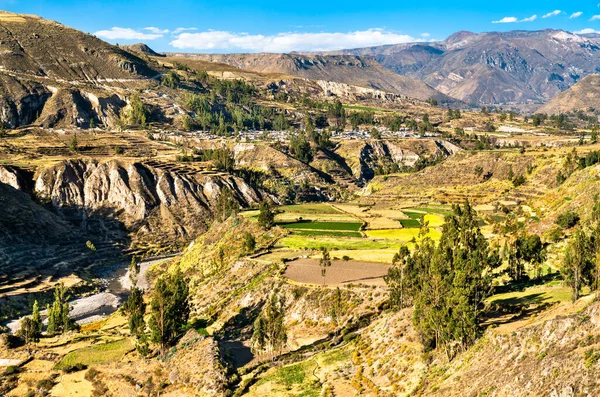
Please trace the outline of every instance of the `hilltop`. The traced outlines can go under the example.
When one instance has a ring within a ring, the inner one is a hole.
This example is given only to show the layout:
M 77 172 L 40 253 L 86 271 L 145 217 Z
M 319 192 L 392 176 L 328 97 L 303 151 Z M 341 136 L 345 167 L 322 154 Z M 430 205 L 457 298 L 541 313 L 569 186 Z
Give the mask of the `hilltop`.
M 600 100 L 600 75 L 594 74 L 585 77 L 567 90 L 559 94 L 537 111 L 541 113 L 554 114 L 572 112 L 581 110 L 586 111 L 597 107 Z

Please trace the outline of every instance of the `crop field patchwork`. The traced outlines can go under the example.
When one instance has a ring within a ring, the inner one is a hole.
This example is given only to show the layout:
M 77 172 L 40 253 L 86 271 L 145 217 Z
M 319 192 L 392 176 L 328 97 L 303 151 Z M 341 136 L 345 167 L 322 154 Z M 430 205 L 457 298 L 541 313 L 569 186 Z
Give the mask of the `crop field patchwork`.
M 325 248 L 331 251 L 332 258 L 341 259 L 345 257 L 359 261 L 385 263 L 389 264 L 401 244 L 407 244 L 411 249 L 413 241 L 419 240 L 422 222 L 427 222 L 429 226 L 429 239 L 438 240 L 441 234 L 440 227 L 444 224 L 443 208 L 425 206 L 406 209 L 394 207 L 377 208 L 352 204 L 337 204 L 333 207 L 327 204 L 304 204 L 280 207 L 276 219 L 278 225 L 289 230 L 291 234 L 279 241 L 280 250 L 318 250 Z M 318 258 L 320 254 L 315 251 L 311 258 Z M 365 223 L 367 230 L 361 230 Z

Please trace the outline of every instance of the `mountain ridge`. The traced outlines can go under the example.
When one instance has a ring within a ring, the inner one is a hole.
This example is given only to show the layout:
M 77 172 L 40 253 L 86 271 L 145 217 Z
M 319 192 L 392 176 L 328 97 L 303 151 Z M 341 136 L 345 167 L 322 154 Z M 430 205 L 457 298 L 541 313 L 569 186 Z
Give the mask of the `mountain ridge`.
M 411 78 L 421 80 L 445 94 L 468 103 L 479 104 L 495 104 L 544 103 L 571 86 L 588 74 L 597 73 L 600 60 L 600 39 L 568 32 L 564 30 L 547 29 L 535 31 L 518 30 L 505 32 L 491 32 L 477 33 L 460 31 L 441 41 L 398 44 L 317 53 L 331 55 L 349 55 L 370 56 L 392 71 Z

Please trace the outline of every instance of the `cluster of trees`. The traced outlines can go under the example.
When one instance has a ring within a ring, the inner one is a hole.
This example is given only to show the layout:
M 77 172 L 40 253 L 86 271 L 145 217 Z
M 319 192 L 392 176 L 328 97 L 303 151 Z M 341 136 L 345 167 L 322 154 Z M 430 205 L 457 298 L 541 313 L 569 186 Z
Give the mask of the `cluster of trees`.
M 558 184 L 562 184 L 573 172 L 598 164 L 600 161 L 600 151 L 590 151 L 584 156 L 580 158 L 575 147 L 568 153 L 563 164 L 562 170 L 560 170 L 557 174 L 556 180 Z
M 374 112 L 370 111 L 362 111 L 358 112 L 352 112 L 348 117 L 351 126 L 354 131 L 358 130 L 361 125 L 371 125 L 375 124 L 375 116 Z
M 462 114 L 460 110 L 458 110 L 448 109 L 447 114 L 447 119 L 451 121 L 451 120 L 460 119 L 462 118 Z
M 283 295 L 276 289 L 271 295 L 259 315 L 254 322 L 254 328 L 252 338 L 252 347 L 255 352 L 269 354 L 273 358 L 281 353 L 287 342 L 287 331 L 284 324 L 285 308 L 285 303 Z
M 149 322 L 145 320 L 147 307 L 142 290 L 134 285 L 128 298 L 122 308 L 123 313 L 127 315 L 130 332 L 136 339 L 138 351 L 143 354 L 148 353 L 148 340 L 160 346 L 162 353 L 182 335 L 186 328 L 190 314 L 188 282 L 179 271 L 174 273 L 161 276 L 154 286 L 149 305 L 150 309 Z
M 69 298 L 67 290 L 61 282 L 55 286 L 53 303 L 46 306 L 48 324 L 46 330 L 46 335 L 55 335 L 62 334 L 77 328 L 77 324 L 69 317 L 70 307 L 68 302 Z M 43 333 L 43 325 L 40 313 L 40 309 L 37 299 L 32 306 L 32 315 L 24 317 L 21 321 L 17 336 L 21 337 L 27 345 L 32 342 L 38 342 Z
M 532 126 L 542 126 L 549 122 L 551 126 L 560 130 L 567 131 L 573 131 L 576 126 L 574 122 L 572 122 L 568 114 L 563 114 L 565 113 L 551 115 L 543 114 L 534 114 L 531 118 Z M 526 117 L 524 121 L 528 122 L 529 117 Z M 595 121 L 597 124 L 597 117 Z
M 534 269 L 536 278 L 542 277 L 541 266 L 546 258 L 546 252 L 540 238 L 537 234 L 529 234 L 525 231 L 514 230 L 513 234 L 507 236 L 502 252 L 504 259 L 508 262 L 507 272 L 510 278 L 515 282 L 522 282 L 529 279 L 526 269 L 526 264 L 528 264 Z
M 588 286 L 594 291 L 600 290 L 600 201 L 597 195 L 595 195 L 591 216 L 588 223 L 578 226 L 572 233 L 564 253 L 561 271 L 572 291 L 572 300 L 576 301 L 579 297 L 581 290 L 584 286 Z
M 467 201 L 463 206 L 454 206 L 453 214 L 447 217 L 444 225 L 440 242 L 436 245 L 426 234 L 426 229 L 421 231 L 420 240 L 412 253 L 405 247 L 401 248 L 394 260 L 394 265 L 388 273 L 385 279 L 390 290 L 391 306 L 397 309 L 413 304 L 415 308 L 413 321 L 425 347 L 429 349 L 444 348 L 449 358 L 453 356 L 458 348 L 464 350 L 474 342 L 480 331 L 479 324 L 484 300 L 491 294 L 493 271 L 500 266 L 501 260 L 498 251 L 492 248 L 479 229 L 475 212 Z
M 130 101 L 129 102 L 130 108 L 128 112 L 122 111 L 121 113 L 121 117 L 120 121 L 122 125 L 127 124 L 140 126 L 145 127 L 149 119 L 150 113 L 146 107 L 137 93 L 130 97 Z
M 333 104 L 329 104 L 327 111 L 327 116 L 331 119 L 333 119 L 333 128 L 337 131 L 341 131 L 345 128 L 346 122 L 346 113 L 340 100 L 338 98 Z
M 198 161 L 207 162 L 212 162 L 212 165 L 218 170 L 223 171 L 230 172 L 234 171 L 235 167 L 235 159 L 233 155 L 232 151 L 227 148 L 210 148 L 206 149 L 194 149 L 194 156 Z

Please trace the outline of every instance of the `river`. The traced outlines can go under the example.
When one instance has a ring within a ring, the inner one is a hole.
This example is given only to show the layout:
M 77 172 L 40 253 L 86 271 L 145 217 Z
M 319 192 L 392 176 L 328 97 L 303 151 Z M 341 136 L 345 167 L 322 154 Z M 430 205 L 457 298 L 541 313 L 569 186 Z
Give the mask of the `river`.
M 121 305 L 127 297 L 132 286 L 132 282 L 130 276 L 129 263 L 112 266 L 101 278 L 102 291 L 96 293 L 69 301 L 71 307 L 70 316 L 74 320 L 81 325 L 96 321 L 105 318 L 116 311 Z M 174 255 L 150 258 L 139 263 L 140 270 L 136 279 L 136 285 L 143 290 L 149 289 L 150 285 L 147 279 L 147 274 L 150 267 L 155 264 L 165 261 L 174 257 L 179 254 L 172 254 Z M 5 324 L 12 333 L 16 333 L 19 328 L 21 318 L 11 320 Z M 44 309 L 41 313 L 42 317 L 46 317 L 47 312 Z

